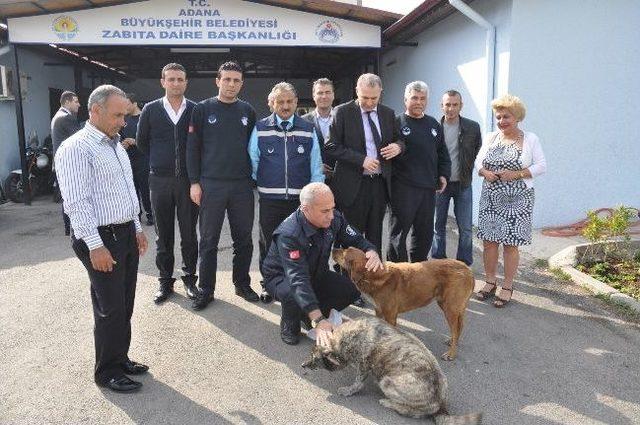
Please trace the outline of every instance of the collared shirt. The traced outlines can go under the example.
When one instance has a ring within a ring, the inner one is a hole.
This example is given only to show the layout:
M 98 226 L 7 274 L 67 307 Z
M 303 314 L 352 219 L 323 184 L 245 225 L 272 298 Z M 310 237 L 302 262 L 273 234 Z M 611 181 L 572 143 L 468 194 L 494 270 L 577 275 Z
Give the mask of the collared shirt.
M 186 108 L 186 98 L 183 96 L 182 102 L 177 113 L 171 105 L 167 97 L 166 96 L 162 98 L 164 107 L 169 117 L 176 126 Z
M 88 121 L 83 128 L 72 136 L 59 148 L 55 158 L 57 166 L 57 176 L 63 200 L 64 211 L 68 214 L 75 237 L 84 241 L 91 251 L 104 245 L 98 231 L 99 226 L 124 223 L 134 220 L 136 232 L 143 232 L 138 217 L 139 203 L 136 193 L 129 159 L 125 149 L 121 146 L 118 134 L 112 140 Z
M 310 164 L 310 182 L 324 182 L 324 175 L 322 171 L 322 161 L 319 142 L 314 128 L 313 133 L 313 146 L 311 151 Z M 254 127 L 250 137 L 248 150 L 252 166 L 252 178 L 257 181 L 257 173 L 260 157 L 260 153 L 258 145 L 258 138 L 256 126 Z M 286 130 L 292 128 L 296 116 L 294 114 L 287 120 L 288 124 Z M 278 127 L 282 128 L 282 124 L 283 120 L 276 114 L 276 123 Z
M 321 130 L 323 137 L 325 141 L 329 139 L 329 131 L 333 116 L 333 109 L 332 109 L 327 117 L 323 117 L 319 114 L 317 109 L 316 108 L 315 113 L 318 124 Z
M 360 106 L 362 116 L 364 132 L 365 136 L 366 152 L 366 156 L 374 159 L 378 159 L 378 151 L 373 135 L 370 125 L 368 117 L 368 111 L 366 111 Z M 378 134 L 382 135 L 381 134 L 377 111 L 377 107 L 371 111 L 370 115 L 373 121 L 377 128 Z M 364 174 L 374 174 L 381 173 L 381 169 L 379 166 L 377 172 L 371 173 L 365 170 Z

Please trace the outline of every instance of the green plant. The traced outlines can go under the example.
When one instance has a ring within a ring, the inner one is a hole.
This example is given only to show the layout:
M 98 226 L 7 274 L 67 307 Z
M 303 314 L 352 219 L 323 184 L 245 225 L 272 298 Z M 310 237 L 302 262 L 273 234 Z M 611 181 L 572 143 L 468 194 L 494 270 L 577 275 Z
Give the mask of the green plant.
M 559 267 L 555 267 L 550 269 L 550 271 L 557 279 L 568 282 L 572 280 L 570 275 L 560 268 Z
M 533 263 L 534 265 L 534 267 L 543 269 L 548 267 L 548 260 L 546 259 L 540 258 L 536 258 Z
M 611 214 L 607 217 L 602 217 L 595 211 L 589 211 L 587 214 L 587 222 L 582 231 L 582 235 L 591 243 L 582 255 L 581 263 L 588 254 L 593 255 L 596 245 L 607 240 L 614 240 L 611 242 L 602 244 L 603 256 L 603 261 L 608 261 L 608 259 L 614 257 L 620 259 L 629 258 L 629 243 L 630 239 L 629 228 L 631 223 L 631 219 L 634 215 L 634 209 L 629 207 L 620 206 L 612 210 Z M 619 246 L 616 241 L 621 243 Z

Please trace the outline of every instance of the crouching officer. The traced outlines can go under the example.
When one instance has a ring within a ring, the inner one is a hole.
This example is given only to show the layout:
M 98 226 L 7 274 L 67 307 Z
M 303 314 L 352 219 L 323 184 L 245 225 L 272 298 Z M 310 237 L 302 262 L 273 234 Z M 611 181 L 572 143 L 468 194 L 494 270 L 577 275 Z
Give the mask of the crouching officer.
M 329 187 L 323 183 L 315 182 L 306 185 L 300 192 L 300 207 L 282 222 L 273 234 L 273 238 L 263 265 L 266 291 L 282 304 L 280 328 L 282 340 L 287 344 L 294 345 L 298 343 L 301 329 L 301 321 L 306 315 L 317 331 L 317 341 L 323 340 L 333 329 L 333 325 L 326 319 L 331 309 L 342 310 L 359 297 L 359 292 L 349 278 L 329 270 L 328 261 L 334 241 L 345 247 L 353 246 L 365 251 L 368 260 L 366 266 L 368 270 L 373 271 L 384 268 L 374 246 L 369 242 L 356 230 L 348 224 L 341 213 L 334 210 L 335 204 L 333 195 Z

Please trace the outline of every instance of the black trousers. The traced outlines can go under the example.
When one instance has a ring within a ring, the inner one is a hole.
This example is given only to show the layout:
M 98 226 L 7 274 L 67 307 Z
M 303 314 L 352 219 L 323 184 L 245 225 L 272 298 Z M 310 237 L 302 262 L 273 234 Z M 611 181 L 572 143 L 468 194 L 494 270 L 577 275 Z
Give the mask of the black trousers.
M 198 256 L 198 249 L 196 227 L 198 215 L 198 207 L 190 200 L 190 181 L 185 177 L 168 177 L 151 174 L 149 177 L 150 195 L 153 213 L 155 217 L 156 243 L 157 250 L 156 255 L 156 265 L 159 271 L 159 280 L 162 285 L 172 285 L 175 280 L 173 277 L 174 259 L 175 223 L 176 215 L 181 239 L 180 244 L 182 256 L 182 269 L 184 274 L 183 280 L 194 284 L 197 278 L 196 271 Z
M 331 309 L 342 310 L 350 305 L 361 295 L 353 283 L 348 277 L 329 270 L 325 270 L 312 279 L 311 283 L 319 303 L 320 310 L 325 317 L 328 317 Z M 288 281 L 282 277 L 272 279 L 266 282 L 266 288 L 270 295 L 282 303 L 282 318 L 285 320 L 298 321 L 302 318 L 304 313 L 293 297 L 293 293 L 290 285 Z
M 215 180 L 203 178 L 200 183 L 203 191 L 199 215 L 200 242 L 199 246 L 200 258 L 200 288 L 202 293 L 209 294 L 215 290 L 216 278 L 218 245 L 226 211 L 229 222 L 233 244 L 233 250 L 232 281 L 237 286 L 250 286 L 250 280 L 249 271 L 253 254 L 252 232 L 254 217 L 254 196 L 251 180 Z
M 349 206 L 338 206 L 349 224 L 357 228 L 365 237 L 369 241 L 374 244 L 379 254 L 382 255 L 382 234 L 383 222 L 387 204 L 388 197 L 384 178 L 380 175 L 372 177 L 364 176 L 354 203 Z
M 134 182 L 135 189 L 139 200 L 147 217 L 152 217 L 152 210 L 150 198 L 149 183 L 149 170 L 148 159 L 144 158 L 138 158 L 131 162 Z M 143 155 L 140 152 L 139 155 Z
M 391 200 L 390 237 L 388 248 L 387 259 L 394 262 L 418 262 L 427 260 L 428 254 L 431 248 L 434 232 L 435 194 L 435 189 L 421 188 L 413 186 L 394 180 L 392 184 L 393 196 Z M 406 243 L 409 232 L 412 228 L 409 256 L 408 256 Z
M 262 272 L 262 265 L 271 244 L 273 233 L 282 222 L 298 208 L 299 204 L 299 200 L 278 200 L 259 198 L 259 267 Z
M 95 364 L 94 378 L 96 383 L 103 384 L 115 377 L 120 377 L 123 373 L 120 364 L 128 360 L 128 354 L 131 338 L 131 320 L 134 304 L 139 258 L 134 225 L 131 221 L 128 225 L 114 228 L 114 230 L 99 228 L 99 233 L 105 246 L 110 252 L 115 262 L 112 272 L 107 273 L 94 270 L 91 263 L 88 248 L 84 241 L 72 237 L 72 246 L 77 256 L 87 270 L 89 277 L 94 320 Z

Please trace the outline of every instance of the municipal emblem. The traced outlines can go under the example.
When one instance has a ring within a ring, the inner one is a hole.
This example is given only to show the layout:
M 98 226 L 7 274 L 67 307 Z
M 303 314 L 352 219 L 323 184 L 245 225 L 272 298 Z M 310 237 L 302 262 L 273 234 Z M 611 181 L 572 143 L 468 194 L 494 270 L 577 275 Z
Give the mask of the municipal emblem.
M 341 27 L 336 21 L 332 20 L 325 20 L 320 23 L 316 28 L 315 33 L 319 40 L 323 42 L 332 44 L 338 42 L 343 35 L 343 32 Z
M 411 134 L 411 129 L 407 126 L 406 126 L 402 128 L 401 131 L 404 136 L 407 136 Z
M 435 137 L 438 135 L 437 130 L 433 128 L 431 130 L 432 135 Z
M 248 124 L 248 118 L 243 116 L 241 119 L 241 123 L 245 126 L 249 125 Z
M 79 30 L 76 20 L 71 17 L 66 15 L 62 15 L 53 20 L 52 27 L 53 32 L 58 36 L 61 40 L 66 41 L 73 39 L 77 34 Z
M 304 147 L 301 145 L 299 145 L 297 149 L 297 150 L 299 154 L 303 154 L 305 151 Z
M 356 232 L 349 224 L 346 228 L 346 232 L 348 235 L 353 237 L 356 236 L 357 233 Z
M 213 114 L 212 114 L 208 116 L 208 123 L 211 124 L 215 124 L 217 121 L 217 117 Z

